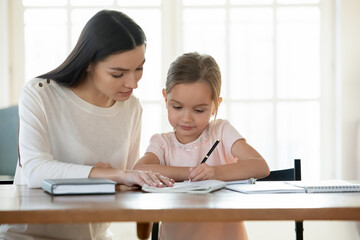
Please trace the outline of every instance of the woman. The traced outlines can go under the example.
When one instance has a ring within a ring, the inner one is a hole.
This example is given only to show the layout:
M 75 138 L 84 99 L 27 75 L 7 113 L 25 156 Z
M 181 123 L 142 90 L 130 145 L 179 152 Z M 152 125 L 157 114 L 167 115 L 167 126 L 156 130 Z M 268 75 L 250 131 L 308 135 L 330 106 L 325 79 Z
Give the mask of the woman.
M 142 76 L 145 54 L 146 37 L 142 29 L 131 19 L 122 12 L 103 10 L 94 15 L 85 26 L 74 49 L 63 63 L 55 69 L 27 82 L 23 89 L 19 102 L 20 129 L 19 140 L 19 149 L 20 157 L 15 176 L 15 184 L 25 184 L 31 188 L 39 188 L 44 178 L 92 178 L 99 177 L 106 178 L 128 186 L 141 186 L 146 183 L 157 187 L 172 186 L 173 180 L 149 171 L 130 171 L 138 158 L 139 151 L 142 109 L 138 99 L 131 94 Z M 7 239 L 54 239 L 61 237 L 61 239 L 111 239 L 111 235 L 108 231 L 109 224 L 69 224 L 65 225 L 55 224 L 31 224 L 27 225 L 2 225 L 3 236 Z

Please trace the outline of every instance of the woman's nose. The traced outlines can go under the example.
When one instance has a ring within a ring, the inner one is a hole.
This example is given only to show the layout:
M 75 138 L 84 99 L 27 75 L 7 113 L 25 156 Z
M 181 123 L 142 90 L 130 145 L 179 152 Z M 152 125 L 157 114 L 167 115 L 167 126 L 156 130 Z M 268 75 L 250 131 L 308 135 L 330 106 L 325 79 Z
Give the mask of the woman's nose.
M 125 85 L 130 88 L 135 89 L 138 87 L 138 82 L 140 79 L 135 75 L 137 74 L 129 74 L 129 76 L 127 80 Z

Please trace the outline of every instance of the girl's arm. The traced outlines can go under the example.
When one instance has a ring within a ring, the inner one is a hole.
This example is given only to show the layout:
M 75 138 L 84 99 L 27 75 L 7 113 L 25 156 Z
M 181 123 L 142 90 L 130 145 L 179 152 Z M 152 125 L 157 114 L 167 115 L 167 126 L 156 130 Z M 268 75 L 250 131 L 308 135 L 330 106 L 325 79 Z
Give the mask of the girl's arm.
M 210 166 L 205 163 L 198 166 L 190 169 L 189 179 L 195 181 L 209 179 L 215 179 L 227 181 L 232 180 L 236 180 L 252 178 L 259 178 L 266 177 L 270 172 L 269 168 L 266 162 L 260 154 L 253 148 L 243 139 L 239 139 L 232 145 L 231 152 L 234 157 L 238 159 L 236 163 L 214 166 Z
M 181 181 L 188 180 L 189 172 L 190 167 L 181 167 L 169 166 L 161 165 L 159 160 L 157 156 L 155 154 L 150 152 L 146 152 L 143 157 L 139 159 L 139 161 L 135 164 L 134 168 L 135 170 L 150 171 L 161 174 L 162 175 L 175 180 L 176 181 Z

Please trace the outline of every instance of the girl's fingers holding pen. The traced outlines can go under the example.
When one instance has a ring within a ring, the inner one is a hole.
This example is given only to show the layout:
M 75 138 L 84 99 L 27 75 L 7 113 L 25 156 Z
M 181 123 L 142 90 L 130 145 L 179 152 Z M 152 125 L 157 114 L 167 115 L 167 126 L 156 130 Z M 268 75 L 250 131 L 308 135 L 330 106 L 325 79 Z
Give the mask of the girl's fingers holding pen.
M 204 163 L 205 164 L 201 164 L 193 169 L 192 170 L 189 175 L 189 179 L 190 179 L 193 181 L 205 180 L 210 179 L 214 179 L 215 175 L 214 176 L 214 171 L 213 167 L 210 166 Z
M 196 166 L 198 167 L 193 167 L 189 169 L 189 172 L 188 179 L 192 181 L 197 181 L 199 177 L 198 176 L 203 170 L 204 169 L 200 166 Z

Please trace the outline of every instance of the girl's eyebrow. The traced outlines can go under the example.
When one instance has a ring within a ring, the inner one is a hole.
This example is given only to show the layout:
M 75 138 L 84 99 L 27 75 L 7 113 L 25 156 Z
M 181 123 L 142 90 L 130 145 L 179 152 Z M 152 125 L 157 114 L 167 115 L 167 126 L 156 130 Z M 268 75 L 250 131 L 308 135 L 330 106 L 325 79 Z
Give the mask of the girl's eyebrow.
M 169 99 L 169 102 L 172 102 L 180 104 L 182 103 L 178 101 L 173 99 Z
M 118 67 L 111 67 L 110 70 L 123 71 L 129 71 L 129 69 Z M 146 60 L 144 59 L 142 63 L 136 68 L 138 68 L 143 65 L 144 65 L 144 64 Z
M 199 104 L 193 107 L 207 107 L 210 105 L 206 103 L 202 103 L 204 104 Z M 169 102 L 173 102 L 178 104 L 182 104 L 182 103 L 178 101 L 173 99 L 169 99 Z

